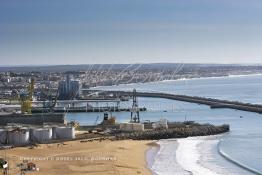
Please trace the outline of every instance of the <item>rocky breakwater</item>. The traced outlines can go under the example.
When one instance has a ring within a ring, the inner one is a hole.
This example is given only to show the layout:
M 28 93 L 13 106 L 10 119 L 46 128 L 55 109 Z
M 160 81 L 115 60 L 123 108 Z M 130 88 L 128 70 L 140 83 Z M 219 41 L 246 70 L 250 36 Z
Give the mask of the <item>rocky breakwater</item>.
M 115 135 L 116 139 L 122 140 L 123 139 L 144 140 L 157 140 L 162 139 L 179 138 L 183 138 L 195 136 L 203 136 L 214 135 L 224 133 L 229 131 L 230 130 L 230 126 L 225 124 L 223 125 L 217 126 L 209 124 L 200 124 L 192 122 L 193 123 L 173 123 L 168 125 L 171 126 L 167 129 L 161 128 L 163 129 L 148 129 L 144 131 L 136 131 L 124 132 L 116 133 Z

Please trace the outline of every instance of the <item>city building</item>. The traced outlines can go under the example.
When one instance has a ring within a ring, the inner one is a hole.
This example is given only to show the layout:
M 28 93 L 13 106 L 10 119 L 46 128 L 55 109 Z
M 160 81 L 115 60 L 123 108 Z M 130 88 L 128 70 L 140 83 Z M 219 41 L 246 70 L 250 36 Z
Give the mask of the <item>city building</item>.
M 63 100 L 67 100 L 74 99 L 78 98 L 81 94 L 81 85 L 80 81 L 76 80 L 71 80 L 70 75 L 67 75 L 65 80 L 60 81 L 58 87 L 58 99 Z

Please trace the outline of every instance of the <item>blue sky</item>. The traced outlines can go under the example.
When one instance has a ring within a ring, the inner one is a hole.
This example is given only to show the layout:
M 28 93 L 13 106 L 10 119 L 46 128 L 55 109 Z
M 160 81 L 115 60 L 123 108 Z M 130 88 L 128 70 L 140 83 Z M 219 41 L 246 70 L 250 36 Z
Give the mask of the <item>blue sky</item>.
M 0 0 L 0 55 L 1 65 L 55 64 L 124 63 L 178 62 L 209 63 L 262 63 L 262 0 L 256 0 L 43 0 Z

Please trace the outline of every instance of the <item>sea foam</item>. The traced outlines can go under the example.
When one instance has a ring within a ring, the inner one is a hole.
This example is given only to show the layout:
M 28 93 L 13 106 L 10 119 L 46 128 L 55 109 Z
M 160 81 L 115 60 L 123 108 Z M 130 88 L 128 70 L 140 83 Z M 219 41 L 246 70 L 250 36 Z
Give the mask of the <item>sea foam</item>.
M 217 173 L 220 171 L 215 171 L 210 169 L 206 167 L 201 163 L 203 154 L 203 151 L 199 151 L 199 145 L 206 142 L 206 138 L 209 138 L 213 136 L 207 136 L 205 137 L 193 137 L 180 139 L 176 139 L 160 140 L 158 143 L 160 146 L 158 153 L 155 156 L 153 163 L 150 168 L 155 174 L 160 175 L 221 175 L 225 173 Z M 218 140 L 215 137 L 213 142 L 212 140 L 212 144 L 217 144 Z M 220 168 L 218 165 L 216 168 Z M 204 153 L 206 157 L 206 155 L 208 154 Z M 209 141 L 207 147 L 208 147 Z
M 151 168 L 151 169 L 155 174 L 160 175 L 189 175 L 192 174 L 186 171 L 182 168 L 180 166 L 177 162 L 176 160 L 176 156 L 177 142 L 176 140 L 162 140 L 157 143 L 160 145 L 160 148 L 158 152 L 155 157 L 154 162 Z
M 203 142 L 203 139 L 199 137 L 195 137 L 197 138 L 192 138 L 178 139 L 178 147 L 176 151 L 176 157 L 177 161 L 183 169 L 189 171 L 194 175 L 219 175 L 219 174 L 209 169 L 204 167 L 199 163 L 201 155 L 197 148 L 198 145 L 202 142 Z

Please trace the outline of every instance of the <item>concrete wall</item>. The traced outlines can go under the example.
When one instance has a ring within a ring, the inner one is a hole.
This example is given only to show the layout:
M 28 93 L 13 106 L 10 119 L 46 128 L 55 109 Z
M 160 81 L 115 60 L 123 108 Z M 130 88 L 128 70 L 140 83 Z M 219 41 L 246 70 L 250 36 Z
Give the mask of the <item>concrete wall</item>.
M 0 115 L 0 125 L 3 126 L 7 125 L 7 123 L 17 123 L 26 124 L 41 125 L 44 123 L 65 124 L 64 123 L 65 121 L 64 114 L 58 114 L 55 113 L 51 114 L 34 114 L 30 115 L 24 114 L 26 115 L 20 114 L 12 114 Z

